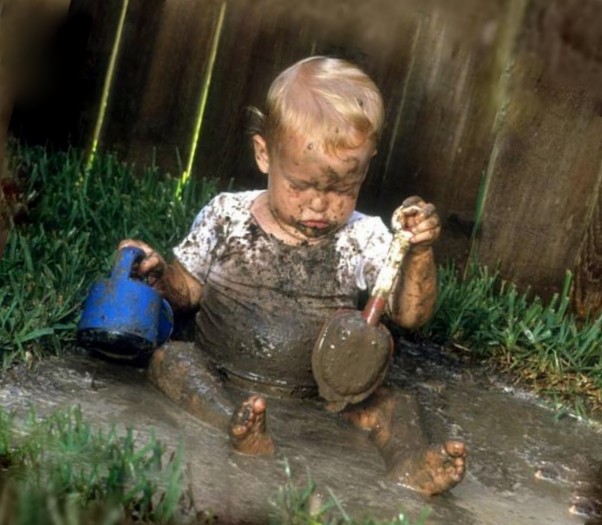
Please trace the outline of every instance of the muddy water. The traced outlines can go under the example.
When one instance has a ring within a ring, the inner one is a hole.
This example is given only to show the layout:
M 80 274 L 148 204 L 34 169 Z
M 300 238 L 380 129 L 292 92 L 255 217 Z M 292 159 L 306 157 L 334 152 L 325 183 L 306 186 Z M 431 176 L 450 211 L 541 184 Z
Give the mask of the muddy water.
M 585 520 L 568 513 L 572 484 L 537 480 L 534 473 L 541 462 L 549 462 L 570 471 L 578 457 L 587 456 L 602 460 L 602 434 L 595 428 L 569 418 L 557 418 L 555 413 L 538 405 L 536 400 L 517 394 L 489 381 L 481 372 L 460 367 L 453 361 L 445 361 L 435 352 L 432 358 L 419 357 L 408 347 L 404 358 L 398 361 L 389 376 L 393 387 L 413 389 L 424 408 L 424 418 L 434 440 L 459 436 L 469 444 L 470 460 L 465 481 L 448 494 L 432 498 L 423 497 L 384 479 L 382 461 L 364 434 L 358 433 L 337 417 L 322 411 L 319 406 L 299 400 L 269 400 L 269 426 L 278 445 L 275 458 L 247 458 L 230 453 L 226 436 L 183 412 L 146 382 L 142 370 L 108 363 L 85 355 L 48 359 L 29 372 L 14 370 L 3 378 L 0 388 L 0 401 L 5 408 L 21 410 L 33 404 L 41 415 L 58 408 L 78 404 L 89 422 L 98 425 L 132 426 L 142 434 L 154 429 L 157 436 L 170 447 L 184 441 L 190 481 L 198 505 L 217 514 L 219 523 L 265 523 L 273 509 L 270 502 L 286 478 L 283 463 L 287 459 L 295 480 L 303 484 L 309 471 L 318 488 L 315 498 L 326 497 L 330 488 L 349 513 L 357 517 L 367 515 L 388 520 L 402 511 L 415 518 L 426 505 L 432 509 L 428 523 L 452 525 L 549 524 L 582 524 Z

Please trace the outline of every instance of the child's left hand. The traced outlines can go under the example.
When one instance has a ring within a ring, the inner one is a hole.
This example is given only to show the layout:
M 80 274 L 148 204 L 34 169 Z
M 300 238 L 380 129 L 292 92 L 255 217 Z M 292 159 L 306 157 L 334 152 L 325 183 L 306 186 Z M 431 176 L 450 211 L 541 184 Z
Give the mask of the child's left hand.
M 403 216 L 404 228 L 414 234 L 410 240 L 412 244 L 412 252 L 415 253 L 427 251 L 431 246 L 439 237 L 441 230 L 440 220 L 434 205 L 430 203 L 426 203 L 421 197 L 413 196 L 404 200 L 402 204 L 393 214 L 401 213 Z

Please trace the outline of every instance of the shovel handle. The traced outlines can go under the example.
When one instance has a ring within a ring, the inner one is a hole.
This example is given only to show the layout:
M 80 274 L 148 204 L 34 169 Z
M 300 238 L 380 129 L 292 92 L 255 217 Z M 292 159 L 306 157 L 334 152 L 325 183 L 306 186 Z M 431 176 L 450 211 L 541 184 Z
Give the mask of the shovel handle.
M 384 263 L 378 275 L 369 299 L 362 313 L 362 314 L 368 325 L 373 326 L 377 325 L 384 310 L 405 255 L 411 246 L 410 240 L 412 233 L 404 229 L 404 222 L 403 217 L 405 213 L 420 211 L 420 208 L 413 206 L 398 209 L 394 214 L 392 222 L 393 232 L 393 237 Z

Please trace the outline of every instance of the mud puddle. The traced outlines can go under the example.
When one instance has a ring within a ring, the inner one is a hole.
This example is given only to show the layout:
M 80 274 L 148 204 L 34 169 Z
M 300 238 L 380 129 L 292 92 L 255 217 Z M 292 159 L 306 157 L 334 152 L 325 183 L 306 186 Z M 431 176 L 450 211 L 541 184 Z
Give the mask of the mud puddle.
M 602 433 L 596 428 L 570 418 L 560 418 L 531 398 L 511 392 L 449 362 L 414 356 L 411 348 L 391 370 L 389 383 L 396 388 L 410 389 L 418 396 L 424 409 L 424 420 L 434 442 L 453 436 L 466 440 L 470 455 L 467 475 L 463 483 L 447 494 L 429 499 L 386 480 L 382 461 L 367 437 L 312 403 L 296 400 L 270 400 L 268 424 L 279 449 L 275 458 L 248 458 L 232 454 L 225 435 L 186 414 L 145 381 L 143 370 L 107 362 L 85 355 L 47 359 L 28 372 L 17 369 L 5 375 L 0 384 L 0 401 L 6 409 L 24 410 L 33 405 L 41 416 L 60 408 L 79 404 L 87 421 L 94 425 L 131 426 L 143 435 L 153 430 L 162 443 L 174 448 L 183 441 L 190 483 L 198 506 L 216 514 L 219 523 L 265 523 L 274 512 L 270 502 L 286 480 L 284 461 L 288 462 L 294 481 L 304 486 L 308 471 L 318 488 L 315 498 L 327 500 L 331 489 L 348 513 L 356 517 L 368 516 L 389 520 L 401 512 L 416 518 L 426 505 L 432 510 L 427 523 L 453 525 L 549 524 L 565 525 L 586 523 L 584 519 L 568 513 L 571 494 L 580 475 L 577 458 L 602 461 Z M 578 479 L 554 483 L 536 478 L 535 473 L 542 462 Z

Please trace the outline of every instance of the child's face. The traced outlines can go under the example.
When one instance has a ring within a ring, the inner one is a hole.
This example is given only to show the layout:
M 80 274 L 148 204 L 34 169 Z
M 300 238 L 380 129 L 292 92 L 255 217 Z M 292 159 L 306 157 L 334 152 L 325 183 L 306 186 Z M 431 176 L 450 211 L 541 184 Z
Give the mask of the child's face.
M 256 135 L 254 141 L 256 160 L 261 171 L 268 174 L 268 199 L 271 211 L 278 225 L 297 238 L 303 240 L 314 240 L 326 236 L 344 225 L 354 211 L 359 191 L 372 159 L 376 151 L 372 140 L 367 140 L 358 148 L 338 150 L 332 153 L 326 153 L 319 144 L 306 137 L 292 136 L 282 141 L 279 148 L 269 153 L 263 137 Z

